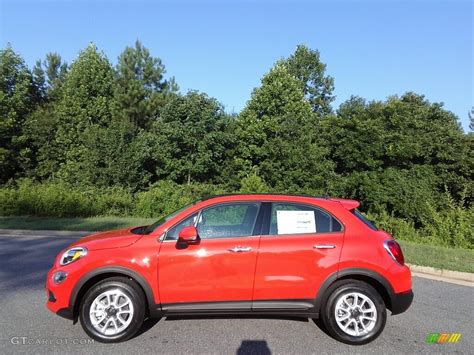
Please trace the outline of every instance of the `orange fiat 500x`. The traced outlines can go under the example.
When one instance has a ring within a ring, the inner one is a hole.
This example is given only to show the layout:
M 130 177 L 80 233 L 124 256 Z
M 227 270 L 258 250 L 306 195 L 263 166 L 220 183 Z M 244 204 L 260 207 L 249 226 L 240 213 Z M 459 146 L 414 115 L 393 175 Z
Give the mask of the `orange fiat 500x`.
M 389 234 L 378 229 L 357 211 L 359 203 L 353 200 L 299 196 L 254 194 L 217 196 L 194 203 L 150 225 L 89 235 L 75 242 L 59 254 L 47 276 L 46 287 L 48 308 L 59 315 L 80 322 L 88 336 L 102 342 L 117 342 L 129 339 L 141 328 L 144 318 L 176 315 L 247 314 L 294 316 L 321 319 L 329 334 L 340 341 L 351 344 L 364 344 L 378 337 L 385 326 L 388 308 L 392 315 L 404 312 L 412 303 L 411 276 L 399 245 Z

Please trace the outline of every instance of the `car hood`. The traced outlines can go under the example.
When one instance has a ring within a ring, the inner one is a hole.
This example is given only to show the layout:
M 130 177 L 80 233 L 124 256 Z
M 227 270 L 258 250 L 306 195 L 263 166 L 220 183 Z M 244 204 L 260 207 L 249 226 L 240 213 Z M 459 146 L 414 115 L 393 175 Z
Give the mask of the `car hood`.
M 131 233 L 132 228 L 123 229 L 103 232 L 95 233 L 80 239 L 70 245 L 72 246 L 81 246 L 85 247 L 89 250 L 98 250 L 118 248 L 126 247 L 131 245 L 140 239 L 143 236 Z

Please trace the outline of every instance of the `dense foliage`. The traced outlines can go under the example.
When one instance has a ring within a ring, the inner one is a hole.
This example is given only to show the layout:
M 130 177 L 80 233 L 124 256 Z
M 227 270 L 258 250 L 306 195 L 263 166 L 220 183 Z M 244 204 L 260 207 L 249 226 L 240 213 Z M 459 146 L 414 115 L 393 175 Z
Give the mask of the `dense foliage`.
M 277 61 L 264 77 L 239 115 L 229 115 L 218 101 L 201 92 L 180 93 L 173 77 L 166 77 L 165 65 L 139 42 L 121 52 L 115 67 L 93 44 L 83 50 L 72 64 L 66 64 L 58 53 L 50 53 L 30 69 L 21 57 L 9 46 L 0 51 L 0 215 L 73 216 L 109 215 L 158 217 L 205 195 L 228 192 L 275 192 L 329 195 L 359 199 L 362 203 L 361 208 L 386 229 L 405 239 L 429 241 L 444 245 L 473 248 L 474 135 L 464 133 L 455 116 L 440 104 L 427 101 L 423 96 L 411 92 L 382 101 L 370 101 L 354 96 L 333 110 L 331 104 L 334 99 L 334 79 L 327 74 L 318 51 L 300 45 L 288 58 Z

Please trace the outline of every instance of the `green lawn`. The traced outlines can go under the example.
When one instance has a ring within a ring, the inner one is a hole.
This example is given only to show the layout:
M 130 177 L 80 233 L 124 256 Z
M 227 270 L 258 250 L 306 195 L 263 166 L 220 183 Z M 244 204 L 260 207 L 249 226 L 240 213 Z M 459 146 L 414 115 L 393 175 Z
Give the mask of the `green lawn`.
M 152 219 L 128 217 L 101 217 L 79 218 L 51 218 L 29 217 L 0 217 L 0 229 L 18 229 L 41 230 L 57 230 L 80 231 L 99 231 L 123 228 L 133 226 L 147 225 L 156 221 L 156 219 Z
M 412 242 L 397 240 L 402 247 L 406 262 L 412 264 L 423 266 L 429 266 L 441 269 L 451 270 L 474 273 L 474 250 L 448 248 L 439 246 L 423 244 L 419 244 Z
M 0 217 L 0 229 L 19 229 L 42 230 L 96 231 L 98 231 L 122 228 L 130 226 L 134 226 L 145 225 L 153 223 L 156 219 L 151 219 L 127 217 L 102 217 L 80 218 L 50 218 L 28 217 Z M 458 249 L 448 248 L 444 247 L 398 240 L 402 246 L 405 257 L 407 263 L 424 266 L 430 266 L 443 269 L 453 270 L 467 272 L 474 272 L 474 250 Z

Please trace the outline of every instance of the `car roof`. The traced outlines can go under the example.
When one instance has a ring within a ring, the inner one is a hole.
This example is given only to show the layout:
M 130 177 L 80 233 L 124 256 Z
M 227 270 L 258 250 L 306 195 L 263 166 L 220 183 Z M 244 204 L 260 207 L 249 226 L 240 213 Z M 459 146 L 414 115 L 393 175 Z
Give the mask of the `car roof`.
M 360 204 L 358 201 L 349 199 L 333 198 L 326 196 L 322 196 L 300 195 L 267 193 L 253 193 L 249 194 L 227 194 L 208 196 L 202 198 L 201 202 L 215 200 L 212 202 L 239 201 L 277 201 L 300 202 L 314 202 L 315 199 L 324 204 L 338 203 L 342 204 L 344 208 L 351 210 L 357 208 Z

